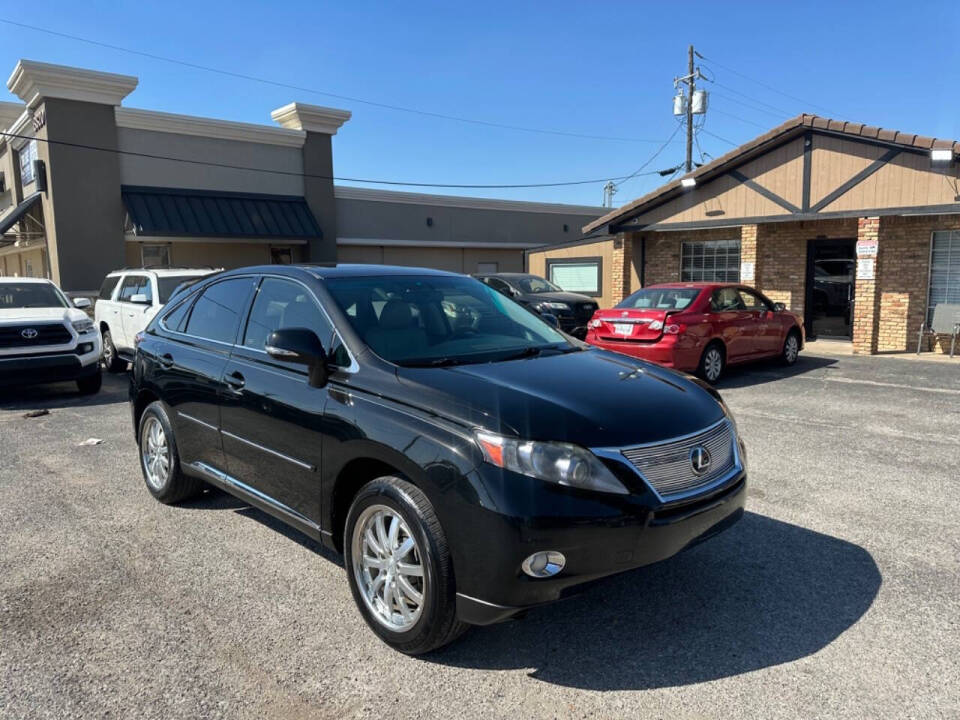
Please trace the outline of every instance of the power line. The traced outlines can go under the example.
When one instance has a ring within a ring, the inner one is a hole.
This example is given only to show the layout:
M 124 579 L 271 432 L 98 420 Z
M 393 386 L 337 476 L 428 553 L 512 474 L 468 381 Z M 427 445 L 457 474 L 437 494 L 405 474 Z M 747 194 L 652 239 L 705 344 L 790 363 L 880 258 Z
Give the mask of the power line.
M 764 129 L 765 130 L 770 127 L 722 110 L 715 107 L 711 107 L 710 110 L 719 114 L 724 115 L 742 122 Z
M 803 104 L 812 108 L 818 108 L 834 115 L 836 114 L 821 105 L 809 102 L 803 99 L 785 92 L 774 86 L 746 75 L 711 58 L 700 55 L 701 59 L 705 60 L 734 74 L 778 94 Z
M 739 96 L 744 98 L 757 105 L 764 107 L 781 114 L 789 116 L 799 114 L 797 113 L 788 111 L 781 108 L 759 100 L 753 97 L 714 80 L 713 83 L 715 86 L 723 88 Z
M 651 163 L 657 157 L 661 154 L 663 150 L 667 147 L 677 134 L 682 126 L 681 124 L 677 124 L 673 132 L 669 137 L 657 150 L 653 155 L 649 158 L 635 171 L 620 181 L 621 184 L 635 177 Z M 653 173 L 644 173 L 648 175 Z
M 532 133 L 586 139 L 656 144 L 660 141 L 648 139 L 580 133 L 515 125 L 424 110 L 391 104 L 305 87 L 261 77 L 213 67 L 108 43 L 32 25 L 0 17 L 0 23 L 117 51 L 220 75 L 346 101 L 375 107 L 440 119 L 482 126 Z
M 770 110 L 734 97 L 715 91 L 712 96 L 723 98 L 728 101 L 742 106 L 755 112 L 763 113 L 780 118 L 790 117 L 796 115 L 785 111 L 778 111 Z
M 729 140 L 703 128 L 700 130 L 704 133 L 721 141 L 729 144 L 736 147 L 739 147 L 739 144 Z
M 468 184 L 412 182 L 323 175 L 237 165 L 116 149 L 63 141 L 38 138 L 32 136 L 0 131 L 0 136 L 30 140 L 79 149 L 152 159 L 235 170 L 345 182 L 352 182 L 396 186 L 469 189 L 509 189 L 542 188 L 606 183 L 610 177 L 594 179 L 545 183 L 497 184 Z M 633 177 L 641 173 L 636 172 L 630 175 L 618 177 L 612 180 L 620 180 Z M 654 175 L 657 171 L 651 171 L 643 175 Z

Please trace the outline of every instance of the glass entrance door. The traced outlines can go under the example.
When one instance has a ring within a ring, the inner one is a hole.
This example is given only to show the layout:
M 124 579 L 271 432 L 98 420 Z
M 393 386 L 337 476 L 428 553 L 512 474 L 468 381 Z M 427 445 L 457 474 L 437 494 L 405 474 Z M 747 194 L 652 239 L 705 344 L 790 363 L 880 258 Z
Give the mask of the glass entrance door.
M 852 326 L 855 272 L 855 239 L 818 239 L 812 241 L 807 277 L 808 298 L 807 319 L 808 335 L 817 338 L 835 338 L 848 340 L 852 338 Z

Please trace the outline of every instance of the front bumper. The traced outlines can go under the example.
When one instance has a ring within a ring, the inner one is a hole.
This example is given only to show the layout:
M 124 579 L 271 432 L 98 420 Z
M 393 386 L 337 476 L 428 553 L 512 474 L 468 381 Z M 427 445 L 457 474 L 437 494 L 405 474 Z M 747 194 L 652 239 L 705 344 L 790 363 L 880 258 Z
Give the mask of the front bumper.
M 57 382 L 72 381 L 95 375 L 99 370 L 99 360 L 101 349 L 98 333 L 95 338 L 85 339 L 77 347 L 89 346 L 93 348 L 84 352 L 61 352 L 51 353 L 35 352 L 31 354 L 0 355 L 0 387 L 35 385 Z
M 662 504 L 651 491 L 620 495 L 586 492 L 555 486 L 484 465 L 476 471 L 485 477 L 474 479 L 484 485 L 490 507 L 474 506 L 473 517 L 460 519 L 449 531 L 457 576 L 457 613 L 462 621 L 482 625 L 504 620 L 535 606 L 555 601 L 574 594 L 590 581 L 664 560 L 734 524 L 743 514 L 746 500 L 746 471 L 741 469 L 720 487 L 681 502 Z M 533 579 L 522 572 L 520 563 L 535 551 L 560 551 L 566 558 L 565 568 L 554 577 Z

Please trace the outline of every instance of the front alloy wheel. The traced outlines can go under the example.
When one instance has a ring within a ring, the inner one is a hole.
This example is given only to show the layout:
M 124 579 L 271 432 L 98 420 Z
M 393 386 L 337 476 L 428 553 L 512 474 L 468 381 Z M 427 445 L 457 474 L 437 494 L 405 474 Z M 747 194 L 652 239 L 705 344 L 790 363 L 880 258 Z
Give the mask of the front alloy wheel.
M 364 510 L 356 523 L 353 540 L 354 573 L 364 602 L 375 620 L 394 632 L 406 632 L 416 624 L 422 612 L 427 580 L 421 560 L 422 554 L 413 535 L 400 515 L 386 505 L 371 505 Z
M 396 650 L 411 655 L 426 653 L 451 642 L 468 628 L 456 616 L 456 587 L 450 551 L 445 533 L 431 503 L 422 490 L 405 479 L 394 476 L 383 476 L 366 483 L 353 498 L 345 519 L 344 536 L 344 564 L 354 599 L 363 617 L 375 634 Z
M 785 341 L 783 353 L 783 360 L 786 365 L 792 365 L 798 360 L 800 342 L 796 332 L 791 332 L 787 337 Z

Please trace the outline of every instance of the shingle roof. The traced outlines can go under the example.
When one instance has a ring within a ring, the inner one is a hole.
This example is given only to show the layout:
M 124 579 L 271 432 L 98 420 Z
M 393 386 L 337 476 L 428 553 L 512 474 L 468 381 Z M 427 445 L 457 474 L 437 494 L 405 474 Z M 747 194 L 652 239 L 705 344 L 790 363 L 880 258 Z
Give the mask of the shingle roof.
M 147 236 L 227 237 L 303 239 L 321 236 L 321 231 L 304 198 L 300 197 L 164 188 L 123 186 L 122 197 L 136 235 Z
M 681 187 L 682 178 L 708 179 L 730 169 L 731 165 L 741 164 L 748 156 L 760 154 L 770 144 L 792 134 L 798 135 L 809 129 L 841 134 L 889 143 L 915 149 L 952 149 L 955 154 L 960 154 L 960 141 L 934 138 L 845 121 L 840 121 L 809 114 L 801 114 L 685 175 L 585 225 L 581 230 L 586 234 L 630 215 L 638 215 L 637 210 L 669 194 Z

